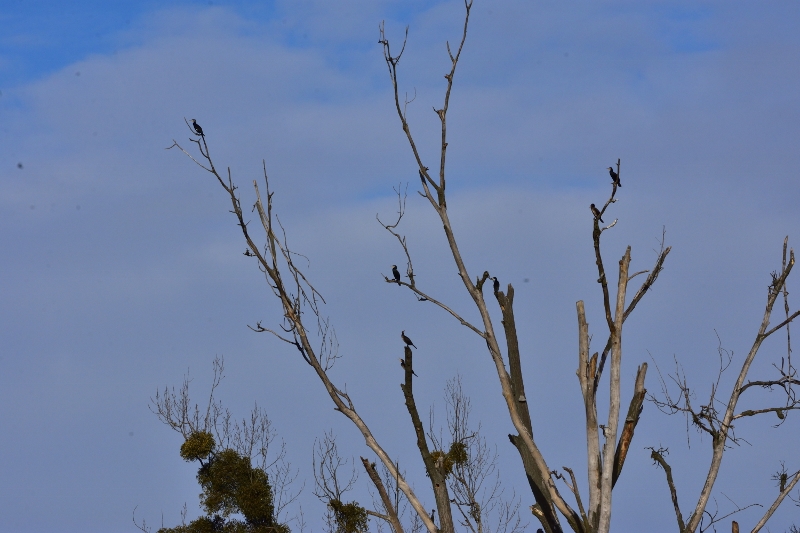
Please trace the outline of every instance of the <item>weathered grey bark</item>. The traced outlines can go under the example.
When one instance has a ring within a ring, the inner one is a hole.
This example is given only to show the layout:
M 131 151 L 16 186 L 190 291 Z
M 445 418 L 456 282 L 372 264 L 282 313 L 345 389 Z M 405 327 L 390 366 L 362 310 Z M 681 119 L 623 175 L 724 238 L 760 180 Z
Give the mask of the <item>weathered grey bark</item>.
M 602 468 L 600 484 L 601 500 L 597 532 L 606 533 L 610 530 L 612 494 L 612 484 L 620 405 L 620 376 L 622 353 L 622 329 L 625 306 L 625 298 L 628 280 L 628 271 L 631 259 L 629 246 L 619 264 L 619 274 L 615 315 L 614 323 L 611 325 L 612 333 L 611 365 L 608 421 L 605 430 L 606 441 L 603 448 Z
M 577 374 L 578 375 L 584 402 L 587 451 L 587 463 L 588 467 L 587 476 L 589 488 L 589 509 L 587 519 L 587 531 L 596 531 L 599 516 L 601 463 L 595 391 L 595 375 L 597 371 L 597 352 L 589 359 L 589 342 L 588 323 L 585 316 L 584 301 L 578 301 L 576 305 L 579 325 L 579 362 Z

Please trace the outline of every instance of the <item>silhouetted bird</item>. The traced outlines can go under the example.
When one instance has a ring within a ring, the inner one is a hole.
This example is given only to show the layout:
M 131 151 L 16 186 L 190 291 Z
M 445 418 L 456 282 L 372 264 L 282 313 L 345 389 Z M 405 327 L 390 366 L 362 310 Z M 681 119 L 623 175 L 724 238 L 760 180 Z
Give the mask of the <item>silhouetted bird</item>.
M 613 183 L 619 187 L 621 187 L 621 183 L 618 174 L 614 171 L 612 167 L 608 167 L 609 173 L 612 179 Z
M 421 169 L 418 171 L 422 182 L 425 183 L 425 174 L 423 173 L 423 169 Z M 430 169 L 427 167 L 423 167 L 425 172 L 426 172 Z
M 392 271 L 394 279 L 396 283 L 400 284 L 401 276 L 399 271 L 398 270 L 396 265 L 392 265 Z
M 497 294 L 499 290 L 500 286 L 499 282 L 497 278 L 498 277 L 494 277 L 490 278 L 493 279 L 493 289 L 495 294 Z
M 402 358 L 400 358 L 401 367 L 404 369 L 406 368 L 406 364 L 404 359 Z M 418 376 L 411 368 L 411 372 L 413 375 L 418 377 Z
M 405 335 L 404 330 L 401 333 L 401 337 L 404 343 L 408 346 L 412 346 L 415 348 L 417 348 L 413 343 L 410 338 L 409 338 Z
M 604 220 L 602 220 L 600 211 L 596 208 L 595 204 L 591 204 L 590 206 L 592 214 L 594 215 L 595 219 L 599 220 L 602 224 Z
M 195 119 L 191 119 L 193 126 L 194 129 L 197 134 L 201 136 L 204 136 L 204 134 L 201 126 L 197 123 Z

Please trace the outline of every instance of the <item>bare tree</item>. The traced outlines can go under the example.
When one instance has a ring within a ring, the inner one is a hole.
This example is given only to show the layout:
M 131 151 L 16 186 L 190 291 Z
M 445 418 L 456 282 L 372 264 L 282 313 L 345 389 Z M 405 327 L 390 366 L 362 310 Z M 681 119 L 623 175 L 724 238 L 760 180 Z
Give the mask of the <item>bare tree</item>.
M 467 321 L 462 315 L 419 288 L 414 276 L 411 258 L 405 239 L 396 230 L 398 223 L 383 226 L 400 240 L 407 259 L 407 275 L 410 282 L 387 280 L 408 287 L 419 299 L 436 304 L 484 340 L 497 374 L 510 418 L 518 433 L 509 437 L 518 450 L 536 503 L 532 509 L 547 533 L 563 531 L 557 509 L 574 531 L 606 533 L 610 526 L 612 488 L 622 470 L 644 397 L 644 381 L 647 365 L 642 365 L 636 379 L 636 387 L 622 433 L 618 438 L 623 323 L 658 277 L 670 248 L 661 249 L 653 269 L 629 275 L 630 247 L 620 261 L 615 305 L 612 311 L 607 278 L 600 247 L 602 233 L 616 225 L 617 220 L 601 228 L 602 216 L 615 199 L 619 184 L 620 161 L 618 161 L 611 194 L 601 210 L 592 205 L 594 247 L 609 336 L 598 364 L 598 354 L 589 358 L 589 334 L 582 301 L 577 303 L 579 328 L 579 375 L 586 413 L 589 495 L 588 510 L 584 509 L 576 483 L 569 485 L 578 506 L 577 511 L 560 495 L 553 474 L 535 441 L 522 378 L 520 353 L 513 311 L 513 287 L 509 284 L 506 292 L 499 291 L 499 283 L 495 283 L 494 294 L 503 316 L 503 326 L 506 339 L 506 354 L 504 358 L 483 288 L 490 275 L 487 271 L 473 279 L 462 257 L 452 224 L 448 215 L 446 192 L 447 116 L 456 70 L 466 40 L 472 1 L 466 0 L 463 31 L 458 48 L 453 51 L 448 42 L 447 49 L 452 69 L 445 75 L 446 85 L 443 106 L 433 109 L 441 122 L 438 171 L 434 174 L 424 162 L 407 120 L 406 109 L 410 101 L 400 99 L 398 69 L 405 47 L 405 40 L 396 56 L 392 53 L 390 43 L 381 27 L 381 42 L 393 89 L 395 109 L 417 165 L 424 197 L 441 220 L 448 246 L 462 282 L 480 317 L 479 325 Z M 603 428 L 605 443 L 601 449 L 598 428 L 596 396 L 600 379 L 609 353 L 611 354 L 609 393 L 610 405 L 607 422 Z M 625 306 L 628 281 L 640 273 L 649 274 L 629 304 Z
M 707 509 L 721 466 L 724 454 L 731 444 L 738 445 L 742 438 L 736 434 L 736 420 L 774 413 L 779 421 L 776 426 L 783 425 L 791 411 L 800 409 L 795 387 L 800 385 L 791 355 L 790 323 L 799 315 L 800 311 L 790 313 L 786 283 L 795 262 L 793 251 L 788 249 L 788 236 L 783 243 L 782 267 L 771 274 L 772 281 L 767 288 L 767 300 L 763 316 L 752 346 L 742 362 L 735 382 L 726 400 L 720 394 L 722 376 L 733 364 L 733 354 L 719 345 L 719 369 L 707 400 L 698 406 L 693 404 L 696 395 L 680 365 L 676 362 L 676 372 L 668 377 L 673 387 L 661 376 L 662 398 L 651 398 L 661 411 L 671 415 L 682 414 L 686 417 L 687 433 L 690 425 L 711 437 L 712 455 L 704 484 L 694 509 L 685 524 L 678 504 L 676 488 L 662 450 L 652 450 L 652 457 L 665 471 L 680 531 L 692 532 L 705 529 L 732 513 L 719 518 Z M 770 379 L 748 381 L 748 374 L 764 341 L 782 328 L 786 328 L 787 356 L 781 359 L 781 365 L 773 364 L 776 375 Z M 782 462 L 781 468 L 774 477 L 780 484 L 779 494 L 761 519 L 753 528 L 753 533 L 760 530 L 800 479 L 800 471 L 790 475 Z M 783 394 L 777 403 L 756 409 L 736 410 L 744 393 L 758 389 L 779 390 Z M 770 329 L 770 320 L 774 305 L 780 296 L 783 296 L 785 319 Z
M 520 533 L 526 526 L 519 515 L 520 499 L 513 494 L 510 498 L 505 498 L 497 463 L 498 455 L 496 449 L 491 448 L 482 434 L 480 424 L 474 430 L 470 423 L 471 401 L 464 393 L 460 376 L 448 381 L 446 389 L 447 423 L 450 441 L 451 474 L 447 478 L 453 497 L 451 501 L 455 506 L 459 517 L 456 521 L 473 533 Z M 437 448 L 441 449 L 445 447 L 441 438 L 436 439 L 432 419 L 430 435 Z
M 617 218 L 607 223 L 620 188 L 621 160 L 610 168 L 610 195 L 599 207 L 592 203 L 586 215 L 592 236 L 604 315 L 602 349 L 592 353 L 584 302 L 576 302 L 578 330 L 578 379 L 584 405 L 588 495 L 581 495 L 573 468 L 551 469 L 536 441 L 525 390 L 514 310 L 514 288 L 510 283 L 502 291 L 497 276 L 471 273 L 462 255 L 447 206 L 447 117 L 457 68 L 465 45 L 473 0 L 464 0 L 464 26 L 457 47 L 446 46 L 450 63 L 442 105 L 434 108 L 442 130 L 437 147 L 438 165 L 427 166 L 407 118 L 408 98 L 401 98 L 398 68 L 407 44 L 408 30 L 396 55 L 381 24 L 380 41 L 393 90 L 395 110 L 418 170 L 422 196 L 440 220 L 448 249 L 473 308 L 463 313 L 435 297 L 414 272 L 411 249 L 400 229 L 407 198 L 402 186 L 396 189 L 399 205 L 398 216 L 391 224 L 377 220 L 398 242 L 406 258 L 405 280 L 395 265 L 385 282 L 409 289 L 419 301 L 435 305 L 463 325 L 485 345 L 499 382 L 507 413 L 517 433 L 508 437 L 517 450 L 535 502 L 530 508 L 547 533 L 563 532 L 562 519 L 575 533 L 608 533 L 611 525 L 613 489 L 621 475 L 643 407 L 647 362 L 640 363 L 626 414 L 622 419 L 621 377 L 624 323 L 647 293 L 653 288 L 671 248 L 663 240 L 651 269 L 631 272 L 631 247 L 624 251 L 614 272 L 607 270 L 602 251 L 602 235 L 618 225 Z M 361 458 L 385 512 L 379 513 L 396 533 L 404 530 L 398 518 L 399 499 L 391 500 L 391 483 L 413 509 L 411 531 L 422 526 L 431 533 L 452 533 L 457 523 L 476 533 L 489 530 L 485 521 L 486 504 L 497 493 L 489 481 L 494 460 L 481 440 L 466 429 L 466 406 L 461 393 L 450 395 L 451 445 L 424 430 L 413 393 L 413 343 L 406 337 L 401 363 L 405 371 L 402 392 L 416 437 L 416 443 L 437 506 L 430 513 L 358 412 L 349 394 L 334 384 L 328 373 L 338 356 L 333 328 L 322 312 L 323 297 L 304 274 L 273 206 L 265 162 L 262 171 L 267 193 L 263 198 L 256 180 L 254 206 L 263 234 L 263 244 L 250 232 L 230 170 L 221 173 L 214 164 L 204 132 L 188 124 L 200 157 L 196 157 L 176 142 L 169 148 L 177 148 L 214 177 L 227 194 L 247 246 L 244 255 L 254 260 L 281 305 L 284 319 L 275 329 L 256 324 L 253 331 L 269 333 L 295 348 L 322 383 L 335 407 L 355 425 L 387 474 L 383 479 L 373 463 Z M 735 441 L 733 421 L 758 414 L 775 413 L 781 421 L 798 406 L 792 387 L 797 384 L 789 346 L 786 363 L 777 368 L 780 375 L 772 380 L 746 382 L 748 370 L 763 341 L 790 323 L 799 313 L 789 314 L 786 280 L 795 261 L 784 245 L 784 263 L 780 273 L 774 272 L 762 325 L 726 405 L 717 399 L 718 381 L 707 404 L 693 408 L 693 395 L 682 375 L 672 379 L 680 391 L 672 396 L 662 378 L 665 399 L 654 400 L 664 412 L 684 413 L 692 423 L 712 436 L 713 455 L 707 478 L 694 511 L 684 523 L 664 450 L 651 449 L 653 459 L 666 471 L 680 532 L 696 532 L 705 515 L 712 522 L 722 520 L 706 510 L 727 444 Z M 781 388 L 787 397 L 780 405 L 745 411 L 736 411 L 740 395 L 754 387 Z M 326 499 L 340 498 L 343 488 L 329 470 L 316 485 Z M 786 319 L 769 330 L 769 321 L 773 305 L 780 295 L 784 297 Z M 781 494 L 762 521 L 766 520 L 798 481 L 798 473 L 781 484 Z M 509 518 L 503 522 L 513 532 L 517 526 L 511 506 L 499 512 Z M 597 394 L 608 394 L 608 412 L 598 413 Z M 501 317 L 503 343 L 493 317 L 495 301 Z M 646 274 L 631 298 L 628 290 L 632 279 Z M 324 446 L 319 465 L 336 463 Z M 484 287 L 490 279 L 494 301 L 485 298 Z M 561 483 L 570 494 L 566 498 L 558 488 Z M 607 365 L 608 382 L 601 380 Z

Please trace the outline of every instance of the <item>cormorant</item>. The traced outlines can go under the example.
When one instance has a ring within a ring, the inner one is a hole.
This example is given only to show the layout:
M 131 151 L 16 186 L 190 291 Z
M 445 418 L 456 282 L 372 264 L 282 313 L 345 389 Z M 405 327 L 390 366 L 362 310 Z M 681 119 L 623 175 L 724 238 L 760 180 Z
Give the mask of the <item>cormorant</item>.
M 193 123 L 193 127 L 196 133 L 201 136 L 204 136 L 203 130 L 202 130 L 201 126 L 197 123 L 195 119 L 191 119 L 192 123 Z
M 613 167 L 608 167 L 608 170 L 613 182 L 616 186 L 621 187 L 621 183 L 618 175 L 613 169 Z
M 404 343 L 408 346 L 412 346 L 415 348 L 417 348 L 413 343 L 410 338 L 409 338 L 405 335 L 404 330 L 401 333 L 401 337 Z
M 500 285 L 498 280 L 497 277 L 493 277 L 490 279 L 493 279 L 493 289 L 495 294 L 497 294 L 499 291 Z
M 603 223 L 600 212 L 595 205 L 593 202 L 590 206 L 591 211 L 595 218 L 596 219 Z
M 404 359 L 402 358 L 400 358 L 401 367 L 404 369 L 406 368 L 406 364 Z M 414 376 L 418 377 L 418 376 L 411 368 L 411 372 Z
M 398 270 L 396 265 L 392 265 L 392 270 L 393 276 L 395 281 L 398 285 L 399 286 L 401 278 L 400 272 Z

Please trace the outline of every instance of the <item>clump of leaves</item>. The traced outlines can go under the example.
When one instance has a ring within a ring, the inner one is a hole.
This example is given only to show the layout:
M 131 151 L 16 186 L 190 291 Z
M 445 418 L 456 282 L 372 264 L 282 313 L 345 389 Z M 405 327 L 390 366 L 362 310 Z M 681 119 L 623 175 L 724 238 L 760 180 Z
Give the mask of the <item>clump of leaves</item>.
M 187 438 L 180 450 L 181 457 L 188 461 L 198 460 L 201 465 L 198 471 L 197 479 L 202 489 L 200 501 L 207 514 L 189 523 L 173 528 L 162 528 L 157 533 L 290 533 L 289 526 L 277 523 L 273 501 L 273 492 L 267 473 L 261 469 L 252 467 L 250 457 L 244 456 L 232 449 L 216 450 L 213 436 L 208 432 L 201 431 L 194 433 Z M 241 515 L 244 519 L 228 518 L 232 515 Z
M 462 465 L 467 463 L 468 459 L 467 447 L 465 443 L 461 442 L 453 442 L 447 455 L 448 457 L 454 465 Z
M 450 475 L 456 465 L 462 465 L 466 463 L 468 459 L 467 448 L 463 442 L 452 442 L 450 449 L 446 454 L 444 451 L 438 450 L 432 452 L 431 456 L 436 464 L 441 468 L 445 476 L 446 477 Z
M 215 446 L 215 442 L 213 436 L 210 432 L 203 431 L 199 431 L 191 434 L 182 445 L 180 449 L 180 454 L 183 459 L 187 461 L 192 461 L 196 460 L 201 461 L 206 458 L 212 453 Z
M 345 504 L 340 501 L 335 499 L 330 499 L 329 505 L 333 511 L 335 520 L 337 525 L 337 533 L 361 533 L 368 531 L 368 518 L 366 510 L 355 501 Z

